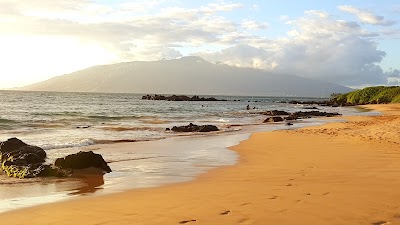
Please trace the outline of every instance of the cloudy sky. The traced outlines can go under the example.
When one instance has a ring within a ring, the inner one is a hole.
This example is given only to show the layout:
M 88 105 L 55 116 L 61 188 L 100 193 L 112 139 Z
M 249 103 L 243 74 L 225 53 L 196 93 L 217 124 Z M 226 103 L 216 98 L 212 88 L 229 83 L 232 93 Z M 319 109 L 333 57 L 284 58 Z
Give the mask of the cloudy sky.
M 213 62 L 219 62 L 241 67 L 249 67 L 329 81 L 352 87 L 383 84 L 400 84 L 400 3 L 396 0 L 346 0 L 323 1 L 309 0 L 210 1 L 190 0 L 149 0 L 139 1 L 113 0 L 0 0 L 0 88 L 6 88 L 25 85 L 95 65 L 139 60 L 150 61 L 179 58 L 183 56 L 196 55 Z

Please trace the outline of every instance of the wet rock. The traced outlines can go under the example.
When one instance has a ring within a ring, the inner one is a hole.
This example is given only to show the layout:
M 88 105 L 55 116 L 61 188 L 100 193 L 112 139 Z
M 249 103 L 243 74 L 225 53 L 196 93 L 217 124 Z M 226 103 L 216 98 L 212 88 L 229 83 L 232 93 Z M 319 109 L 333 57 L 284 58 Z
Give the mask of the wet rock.
M 54 165 L 45 164 L 46 152 L 40 147 L 29 145 L 16 138 L 11 138 L 4 142 L 0 142 L 0 161 L 1 165 L 0 170 L 5 173 L 10 177 L 22 178 L 45 177 L 51 176 L 62 177 L 70 176 L 76 169 L 82 169 L 91 167 L 95 167 L 107 172 L 111 172 L 110 168 L 104 160 L 101 155 L 90 152 L 82 152 L 57 159 Z
M 156 95 L 144 95 L 143 97 L 142 95 L 142 100 L 156 100 L 175 101 L 227 101 L 225 100 L 219 100 L 213 97 L 208 98 L 200 97 L 196 95 L 191 97 L 184 95 L 174 95 L 170 96 Z
M 270 111 L 266 111 L 261 113 L 263 115 L 273 116 L 284 115 L 289 115 L 289 113 L 285 111 L 279 110 L 274 110 Z
M 298 118 L 296 116 L 292 115 L 285 117 L 284 118 L 285 121 L 290 120 L 297 120 Z
M 342 114 L 337 113 L 333 113 L 317 111 L 308 111 L 302 112 L 304 111 L 300 111 L 298 112 L 292 113 L 291 116 L 299 118 L 303 118 L 320 117 L 331 117 L 340 115 Z
M 43 162 L 45 162 L 46 152 L 41 148 L 36 146 L 32 146 L 27 144 L 16 138 L 11 138 L 6 141 L 0 143 L 0 154 L 1 170 L 5 173 L 10 177 L 25 178 L 29 178 L 38 176 L 44 169 Z
M 92 151 L 86 152 L 81 151 L 77 153 L 69 155 L 63 158 L 59 158 L 55 161 L 54 165 L 59 168 L 62 169 L 73 169 L 71 170 L 80 169 L 84 169 L 92 167 L 101 169 L 105 172 L 108 173 L 113 171 L 111 169 L 100 154 L 93 153 Z
M 272 116 L 274 117 L 269 117 L 263 121 L 265 122 L 263 123 L 270 123 L 279 122 L 283 121 L 283 118 L 278 116 Z
M 185 126 L 174 126 L 171 130 L 175 132 L 204 132 L 219 131 L 218 127 L 217 127 L 213 125 L 197 125 L 190 123 L 189 125 Z

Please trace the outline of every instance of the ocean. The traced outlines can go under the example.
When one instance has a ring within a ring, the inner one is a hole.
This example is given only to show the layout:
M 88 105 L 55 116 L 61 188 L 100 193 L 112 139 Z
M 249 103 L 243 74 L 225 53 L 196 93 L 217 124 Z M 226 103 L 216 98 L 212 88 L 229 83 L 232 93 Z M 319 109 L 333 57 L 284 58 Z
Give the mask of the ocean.
M 248 138 L 251 133 L 259 131 L 268 131 L 282 129 L 295 129 L 300 127 L 327 123 L 320 119 L 312 119 L 296 122 L 291 128 L 282 124 L 262 124 L 265 117 L 259 113 L 268 110 L 282 110 L 290 112 L 301 111 L 308 111 L 305 106 L 282 103 L 290 100 L 306 101 L 323 99 L 307 98 L 239 96 L 211 96 L 226 101 L 190 102 L 141 100 L 142 94 L 71 93 L 0 91 L 0 142 L 12 137 L 17 137 L 28 144 L 39 146 L 46 150 L 49 164 L 60 157 L 82 150 L 92 150 L 103 155 L 113 171 L 100 179 L 88 181 L 76 179 L 38 178 L 21 180 L 0 175 L 0 212 L 63 199 L 95 193 L 104 194 L 135 188 L 153 187 L 168 183 L 188 181 L 212 168 L 236 164 L 238 157 L 236 153 L 226 149 Z M 186 125 L 190 123 L 201 125 L 206 124 L 216 125 L 221 131 L 207 134 L 193 133 L 187 134 L 177 133 L 165 130 L 174 126 Z M 318 107 L 321 111 L 336 112 L 348 115 L 362 113 L 353 108 Z M 245 109 L 248 104 L 251 110 Z

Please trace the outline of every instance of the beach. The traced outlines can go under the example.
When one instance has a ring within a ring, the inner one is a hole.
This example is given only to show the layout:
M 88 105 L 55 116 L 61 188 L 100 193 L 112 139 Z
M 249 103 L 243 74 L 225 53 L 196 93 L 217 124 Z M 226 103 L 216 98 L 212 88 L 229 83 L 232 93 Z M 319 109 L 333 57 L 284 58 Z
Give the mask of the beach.
M 364 106 L 367 108 L 380 111 L 384 115 L 376 116 L 361 116 L 345 117 L 349 122 L 335 123 L 296 130 L 285 130 L 252 134 L 250 138 L 231 148 L 239 154 L 238 164 L 213 169 L 193 181 L 166 185 L 161 187 L 137 189 L 108 195 L 82 197 L 70 200 L 7 212 L 0 214 L 1 224 L 174 224 L 377 224 L 400 224 L 400 179 L 400 151 L 400 105 L 396 104 Z

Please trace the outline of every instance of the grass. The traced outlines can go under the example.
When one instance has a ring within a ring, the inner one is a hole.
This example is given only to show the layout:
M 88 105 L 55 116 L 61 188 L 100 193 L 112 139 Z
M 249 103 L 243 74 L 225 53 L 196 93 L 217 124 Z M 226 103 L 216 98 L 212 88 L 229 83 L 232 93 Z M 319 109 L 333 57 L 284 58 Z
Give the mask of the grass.
M 340 95 L 332 99 L 334 101 L 340 104 L 348 103 L 353 104 L 365 104 L 388 103 L 400 103 L 400 86 L 376 86 L 374 87 L 369 87 L 359 90 Z

